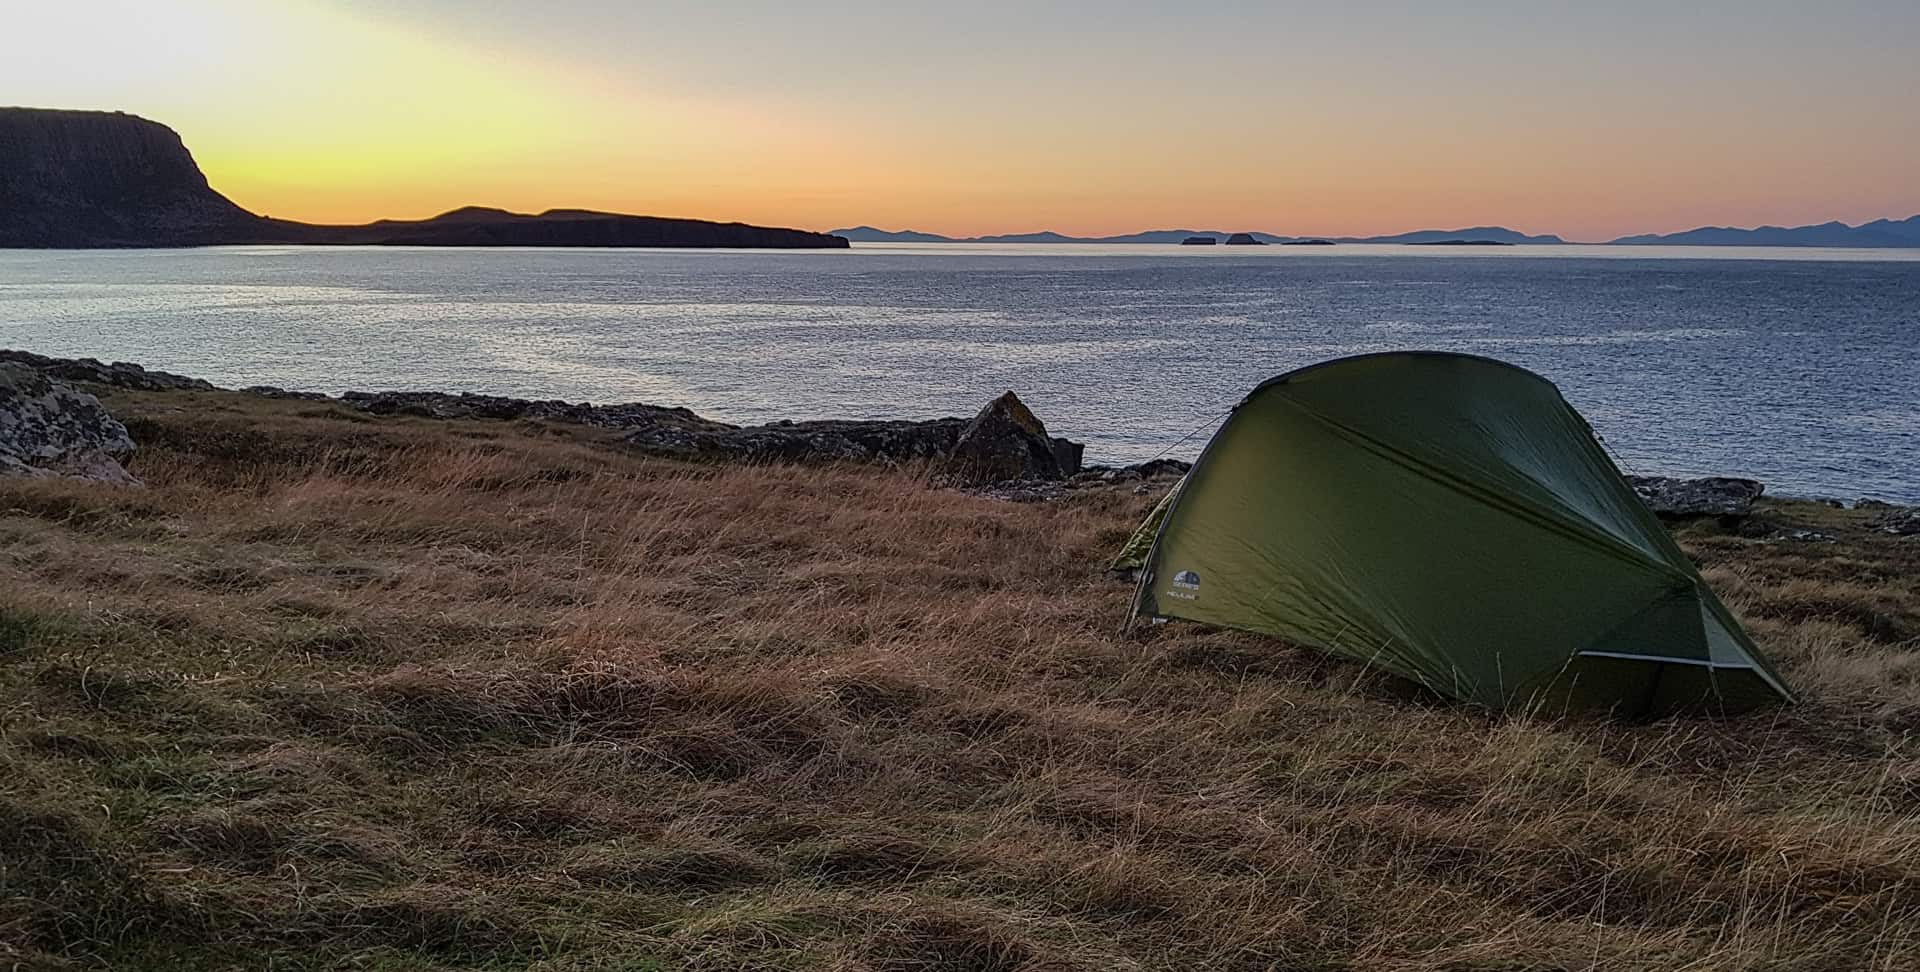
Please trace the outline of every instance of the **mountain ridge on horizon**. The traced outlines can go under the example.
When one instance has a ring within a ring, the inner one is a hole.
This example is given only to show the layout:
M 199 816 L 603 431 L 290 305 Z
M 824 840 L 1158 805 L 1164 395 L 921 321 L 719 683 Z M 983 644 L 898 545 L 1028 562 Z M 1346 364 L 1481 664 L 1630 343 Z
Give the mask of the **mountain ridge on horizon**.
M 1920 248 L 1920 214 L 1904 219 L 1883 218 L 1855 225 L 1838 221 L 1789 227 L 1766 225 L 1750 228 L 1711 226 L 1664 234 L 1653 233 L 1622 236 L 1595 245 L 1624 245 L 1833 246 L 1863 248 Z M 827 231 L 854 242 L 981 243 L 1178 243 L 1189 236 L 1212 236 L 1224 240 L 1231 231 L 1172 229 L 1094 237 L 1081 237 L 1050 231 L 958 237 L 913 230 L 889 231 L 866 225 Z M 1451 230 L 1420 230 L 1378 236 L 1294 236 L 1256 231 L 1248 234 L 1263 243 L 1278 244 L 1318 241 L 1337 243 L 1431 243 L 1449 240 L 1464 240 L 1519 244 L 1561 244 L 1571 242 L 1552 234 L 1530 235 L 1501 226 L 1480 226 Z
M 1262 243 L 1279 244 L 1323 241 L 1337 243 L 1427 243 L 1448 240 L 1467 240 L 1504 243 L 1565 243 L 1561 238 L 1551 235 L 1529 235 L 1505 227 L 1481 226 L 1450 230 L 1417 230 L 1399 234 L 1369 237 L 1291 236 L 1260 231 L 1165 229 L 1098 237 L 1081 237 L 1050 231 L 988 235 L 969 237 L 953 237 L 913 230 L 889 231 L 867 225 L 827 231 L 831 234 L 857 242 L 1045 243 L 1179 243 L 1192 236 L 1211 236 L 1223 240 L 1236 233 L 1243 232 Z
M 1837 220 L 1791 227 L 1767 225 L 1750 228 L 1708 226 L 1667 234 L 1643 234 L 1621 237 L 1608 242 L 1615 245 L 1737 245 L 1760 246 L 1832 246 L 1874 248 L 1897 248 L 1920 247 L 1920 214 L 1903 219 L 1882 218 L 1853 226 Z

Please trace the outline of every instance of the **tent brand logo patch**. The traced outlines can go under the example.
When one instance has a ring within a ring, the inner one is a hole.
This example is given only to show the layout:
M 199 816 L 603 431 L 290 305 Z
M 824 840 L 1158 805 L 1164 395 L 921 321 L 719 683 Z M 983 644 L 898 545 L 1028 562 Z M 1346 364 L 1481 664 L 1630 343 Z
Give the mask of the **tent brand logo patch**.
M 1200 577 L 1198 573 L 1190 570 L 1184 570 L 1175 573 L 1172 579 L 1172 585 L 1174 589 L 1169 593 L 1174 597 L 1191 600 L 1197 598 L 1197 592 L 1200 586 Z

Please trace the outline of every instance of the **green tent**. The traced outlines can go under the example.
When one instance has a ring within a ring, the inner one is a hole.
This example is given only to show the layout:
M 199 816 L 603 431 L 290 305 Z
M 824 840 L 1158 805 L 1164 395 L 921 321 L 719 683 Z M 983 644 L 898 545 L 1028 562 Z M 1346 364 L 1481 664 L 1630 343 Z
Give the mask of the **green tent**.
M 1445 694 L 1495 708 L 1599 708 L 1646 715 L 1707 702 L 1731 710 L 1792 699 L 1781 680 L 1614 466 L 1584 421 L 1548 381 L 1523 369 L 1486 358 L 1449 353 L 1397 352 L 1338 359 L 1285 374 L 1260 385 L 1237 406 L 1168 501 L 1141 574 L 1132 615 L 1184 619 L 1270 634 L 1392 671 Z

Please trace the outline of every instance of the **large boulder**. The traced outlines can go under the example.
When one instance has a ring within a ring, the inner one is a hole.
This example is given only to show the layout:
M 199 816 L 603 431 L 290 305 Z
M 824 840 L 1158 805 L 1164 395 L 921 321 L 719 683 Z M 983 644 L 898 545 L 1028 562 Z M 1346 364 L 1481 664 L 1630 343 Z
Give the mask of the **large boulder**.
M 1629 483 L 1652 511 L 1663 516 L 1683 517 L 1694 516 L 1744 516 L 1751 513 L 1753 504 L 1763 493 L 1764 485 L 1752 479 L 1725 477 L 1686 479 L 1660 477 L 1627 476 Z
M 1059 480 L 1079 470 L 1083 445 L 1050 437 L 1044 425 L 1011 390 L 988 403 L 965 427 L 949 453 L 948 470 L 956 479 L 976 483 L 1001 482 L 1012 480 Z
M 136 450 L 125 426 L 111 416 L 92 395 L 79 392 L 27 366 L 12 362 L 0 362 L 0 475 L 67 476 L 124 484 L 138 484 L 120 463 Z

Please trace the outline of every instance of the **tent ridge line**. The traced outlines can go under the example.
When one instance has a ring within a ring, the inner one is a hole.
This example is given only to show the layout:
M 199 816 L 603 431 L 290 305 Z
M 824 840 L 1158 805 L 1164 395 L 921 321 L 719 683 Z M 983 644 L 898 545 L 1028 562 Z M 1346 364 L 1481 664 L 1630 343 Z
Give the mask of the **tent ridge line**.
M 1381 456 L 1401 463 L 1430 476 L 1459 492 L 1478 498 L 1490 506 L 1524 519 L 1552 526 L 1565 533 L 1610 549 L 1627 560 L 1677 581 L 1686 579 L 1647 552 L 1603 530 L 1594 529 L 1583 520 L 1565 511 L 1525 499 L 1512 499 L 1478 487 L 1447 470 L 1422 459 L 1413 453 L 1395 447 L 1365 432 L 1327 416 L 1297 399 L 1288 397 L 1286 403 L 1316 421 L 1361 442 Z
M 1430 350 L 1399 349 L 1351 355 L 1320 361 L 1294 369 L 1268 379 L 1255 386 L 1241 401 L 1242 406 L 1261 392 L 1272 386 L 1281 385 L 1323 368 L 1365 361 L 1395 358 L 1422 358 L 1467 360 L 1494 365 L 1519 373 L 1547 386 L 1565 403 L 1565 398 L 1554 383 L 1540 374 L 1515 364 L 1492 357 L 1462 352 Z

